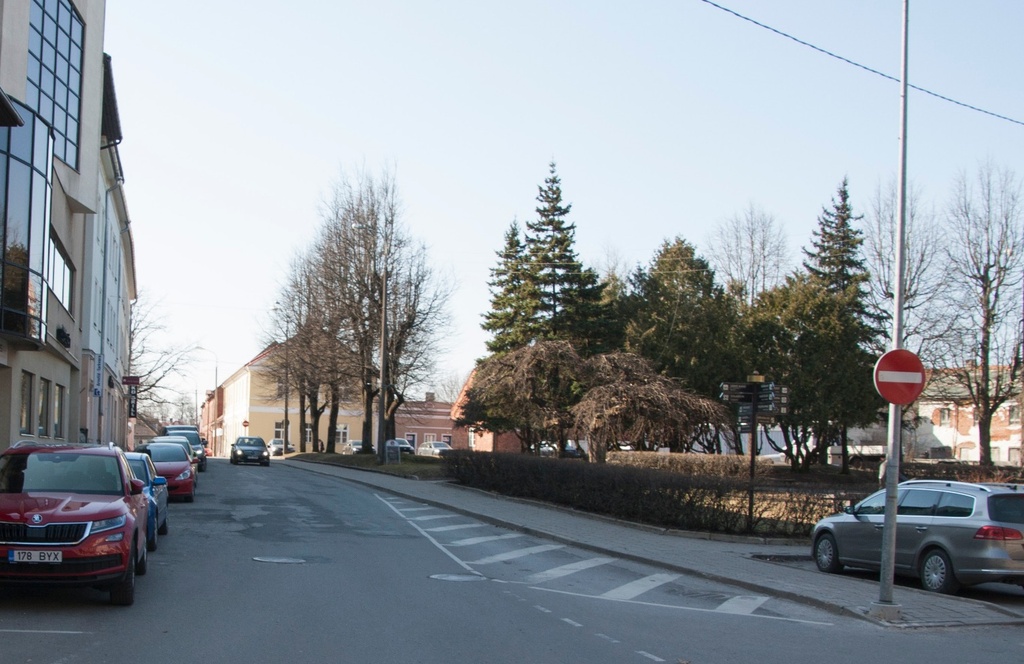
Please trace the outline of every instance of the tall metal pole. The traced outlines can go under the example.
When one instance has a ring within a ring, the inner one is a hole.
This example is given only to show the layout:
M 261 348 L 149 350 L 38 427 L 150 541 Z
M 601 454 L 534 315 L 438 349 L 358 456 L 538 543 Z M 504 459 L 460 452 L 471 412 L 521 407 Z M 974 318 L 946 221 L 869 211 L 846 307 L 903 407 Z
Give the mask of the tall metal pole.
M 290 338 L 290 318 L 286 317 L 286 327 L 285 350 L 286 355 L 285 370 L 285 389 L 284 402 L 283 441 L 282 456 L 286 455 L 288 451 L 289 441 L 289 409 L 290 379 L 289 375 L 290 363 L 289 336 Z
M 885 466 L 885 486 L 886 494 L 882 543 L 879 599 L 868 611 L 874 617 L 890 621 L 901 619 L 900 606 L 893 601 L 895 548 L 896 542 L 896 521 L 902 424 L 902 407 L 897 404 L 889 404 L 887 460 Z M 893 320 L 891 346 L 893 350 L 902 348 L 905 264 L 906 183 L 907 126 L 908 28 L 909 0 L 903 0 L 901 89 L 899 154 L 898 217 L 895 241 L 895 254 Z
M 387 463 L 387 457 L 385 447 L 385 419 L 387 380 L 386 370 L 387 364 L 387 301 L 388 281 L 387 262 L 388 258 L 386 249 L 384 259 L 384 264 L 382 269 L 381 288 L 381 319 L 380 324 L 381 330 L 379 360 L 380 358 L 379 377 L 377 443 L 378 459 L 380 463 Z

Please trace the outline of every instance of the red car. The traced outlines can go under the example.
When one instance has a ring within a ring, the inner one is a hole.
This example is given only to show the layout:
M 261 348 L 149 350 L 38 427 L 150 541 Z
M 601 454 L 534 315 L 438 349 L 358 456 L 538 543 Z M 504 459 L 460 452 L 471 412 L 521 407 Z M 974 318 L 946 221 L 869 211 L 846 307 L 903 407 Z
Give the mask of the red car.
M 149 455 L 154 464 L 159 475 L 167 479 L 168 498 L 178 498 L 188 502 L 193 502 L 195 496 L 197 473 L 196 465 L 182 446 L 175 443 L 165 442 L 150 442 L 136 447 L 135 451 Z
M 22 440 L 0 454 L 0 583 L 49 583 L 90 586 L 108 590 L 112 604 L 130 605 L 134 602 L 135 576 L 146 574 L 148 563 L 146 541 L 148 500 L 143 491 L 143 482 L 134 478 L 122 450 L 112 445 L 47 444 Z

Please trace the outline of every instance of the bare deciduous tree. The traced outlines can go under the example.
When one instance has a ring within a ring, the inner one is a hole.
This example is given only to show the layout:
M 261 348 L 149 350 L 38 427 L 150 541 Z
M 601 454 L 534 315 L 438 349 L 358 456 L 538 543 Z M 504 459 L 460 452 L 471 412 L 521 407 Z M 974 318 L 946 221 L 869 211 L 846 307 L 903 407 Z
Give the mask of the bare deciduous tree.
M 948 396 L 972 406 L 979 433 L 980 463 L 991 466 L 991 427 L 993 414 L 1020 389 L 1017 383 L 1021 370 L 1020 289 L 1024 267 L 1024 213 L 1021 206 L 1021 185 L 1015 174 L 1009 170 L 987 163 L 980 166 L 974 180 L 962 173 L 956 181 L 947 214 L 951 241 L 947 243 L 945 259 L 952 276 L 947 305 L 953 323 L 943 340 L 943 376 L 953 388 Z
M 710 240 L 710 261 L 716 273 L 725 283 L 729 291 L 741 298 L 749 307 L 759 294 L 781 284 L 790 266 L 786 235 L 773 216 L 751 203 L 745 211 L 730 218 L 718 226 Z
M 137 404 L 140 411 L 150 413 L 167 411 L 166 406 L 178 403 L 181 396 L 166 384 L 173 378 L 184 375 L 184 371 L 198 347 L 193 343 L 177 346 L 163 346 L 159 338 L 166 327 L 156 313 L 155 306 L 141 290 L 131 306 L 128 374 L 140 378 L 137 393 Z
M 949 274 L 944 268 L 944 252 L 948 237 L 933 211 L 923 208 L 918 193 L 909 188 L 906 203 L 904 252 L 905 256 L 904 285 L 904 338 L 900 345 L 918 353 L 931 366 L 937 354 L 936 344 L 945 336 L 949 317 L 940 300 L 949 285 Z M 875 313 L 886 343 L 891 335 L 896 263 L 895 250 L 898 215 L 896 182 L 892 181 L 883 189 L 881 184 L 877 187 L 869 212 L 865 217 L 864 249 L 865 263 L 871 275 L 868 294 L 870 306 Z M 880 348 L 880 354 L 889 348 Z

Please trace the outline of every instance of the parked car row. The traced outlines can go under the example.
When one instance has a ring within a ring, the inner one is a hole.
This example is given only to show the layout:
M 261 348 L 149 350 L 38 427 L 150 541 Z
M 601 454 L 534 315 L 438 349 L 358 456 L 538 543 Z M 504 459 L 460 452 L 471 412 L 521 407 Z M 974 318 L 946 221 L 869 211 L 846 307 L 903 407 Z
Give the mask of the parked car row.
M 199 462 L 185 436 L 160 436 L 128 453 L 114 445 L 21 441 L 0 453 L 0 584 L 55 584 L 93 587 L 108 592 L 111 604 L 127 606 L 134 603 L 136 578 L 148 572 L 148 553 L 158 549 L 159 537 L 169 532 L 169 499 L 175 496 L 190 502 L 194 499 Z

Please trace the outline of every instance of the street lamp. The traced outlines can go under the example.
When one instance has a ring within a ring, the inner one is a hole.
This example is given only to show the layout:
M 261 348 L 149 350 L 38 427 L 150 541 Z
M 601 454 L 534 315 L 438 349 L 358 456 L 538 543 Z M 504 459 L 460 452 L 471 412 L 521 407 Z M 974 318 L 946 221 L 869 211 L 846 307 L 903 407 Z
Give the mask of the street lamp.
M 387 361 L 387 303 L 388 281 L 387 262 L 389 250 L 389 245 L 385 249 L 381 281 L 381 318 L 379 383 L 377 432 L 378 448 L 378 459 L 380 463 L 387 463 L 387 456 L 385 448 L 385 432 L 386 418 L 385 418 L 387 379 L 386 371 Z

